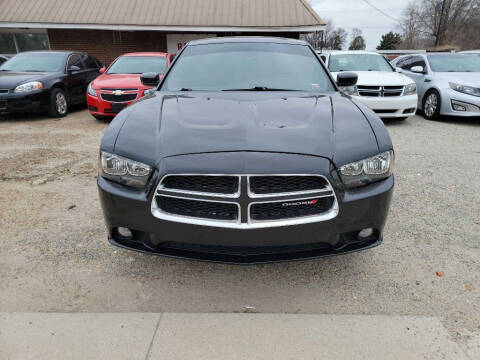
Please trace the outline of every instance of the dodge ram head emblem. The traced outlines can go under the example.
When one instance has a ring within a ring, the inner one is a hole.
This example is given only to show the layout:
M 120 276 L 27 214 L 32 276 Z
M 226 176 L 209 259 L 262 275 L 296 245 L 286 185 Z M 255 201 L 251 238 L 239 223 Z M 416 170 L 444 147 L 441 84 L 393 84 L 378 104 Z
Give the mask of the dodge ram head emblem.
M 311 205 L 315 205 L 318 201 L 318 199 L 314 199 L 314 200 L 301 201 L 295 202 L 290 202 L 282 203 L 282 207 L 293 206 Z
M 111 93 L 114 95 L 115 95 L 119 96 L 124 94 L 125 93 L 121 90 L 115 90 Z

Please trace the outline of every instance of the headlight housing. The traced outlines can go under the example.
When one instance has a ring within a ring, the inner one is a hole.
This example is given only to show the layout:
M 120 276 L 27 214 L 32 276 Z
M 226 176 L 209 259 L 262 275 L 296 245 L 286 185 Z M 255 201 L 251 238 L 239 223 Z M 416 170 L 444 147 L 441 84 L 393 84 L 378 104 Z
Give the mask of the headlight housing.
M 353 96 L 358 95 L 358 91 L 356 86 L 341 86 L 343 87 L 339 87 L 340 91 L 348 95 Z
M 416 94 L 417 92 L 417 88 L 416 83 L 412 83 L 405 86 L 403 95 L 405 96 L 410 95 Z
M 100 174 L 105 178 L 129 186 L 139 188 L 144 188 L 153 169 L 148 165 L 110 153 L 102 151 L 100 155 Z
M 480 97 L 480 88 L 476 88 L 471 86 L 463 85 L 450 82 L 449 81 L 449 85 L 451 89 L 459 92 L 471 95 Z
M 92 83 L 89 83 L 89 84 L 87 88 L 87 93 L 92 96 L 95 97 L 97 97 L 97 94 L 96 89 L 93 88 Z
M 388 177 L 393 173 L 394 155 L 393 149 L 390 151 L 384 152 L 372 157 L 345 165 L 339 168 L 339 173 L 344 185 L 348 188 L 352 188 L 366 185 L 370 183 L 384 179 Z
M 30 82 L 22 84 L 18 86 L 14 89 L 14 93 L 29 92 L 30 92 L 42 89 L 43 86 L 41 82 L 35 81 L 31 82 Z

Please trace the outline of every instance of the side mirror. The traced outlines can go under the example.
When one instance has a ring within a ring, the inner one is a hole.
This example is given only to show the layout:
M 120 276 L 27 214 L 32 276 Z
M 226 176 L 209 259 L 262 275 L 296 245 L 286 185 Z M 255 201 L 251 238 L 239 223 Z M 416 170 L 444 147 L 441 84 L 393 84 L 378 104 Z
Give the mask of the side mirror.
M 99 73 L 102 74 L 106 71 L 106 67 L 104 66 L 99 69 Z
M 141 74 L 140 79 L 142 84 L 146 86 L 157 86 L 159 82 L 160 78 L 158 73 L 148 72 L 149 73 L 145 73 Z
M 358 80 L 358 76 L 356 73 L 346 72 L 342 72 L 337 75 L 337 85 L 340 87 L 348 87 L 356 85 L 356 84 Z
M 419 66 L 413 66 L 410 70 L 411 72 L 418 73 L 425 73 L 424 68 L 425 67 Z
M 75 65 L 71 65 L 68 69 L 69 74 L 70 73 L 73 73 L 79 71 L 80 71 L 80 67 L 79 67 Z

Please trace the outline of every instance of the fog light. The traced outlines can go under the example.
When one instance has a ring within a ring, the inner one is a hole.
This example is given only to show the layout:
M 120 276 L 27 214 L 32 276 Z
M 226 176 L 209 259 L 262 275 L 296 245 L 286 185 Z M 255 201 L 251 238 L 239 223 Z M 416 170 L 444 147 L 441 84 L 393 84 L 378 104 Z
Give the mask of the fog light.
M 452 100 L 451 103 L 453 110 L 458 111 L 463 111 L 463 112 L 467 111 L 467 110 L 466 106 L 462 105 L 458 102 L 454 100 Z
M 125 227 L 118 227 L 117 232 L 118 230 L 119 235 L 125 238 L 132 238 L 133 236 L 131 230 Z
M 358 236 L 359 240 L 363 240 L 368 238 L 373 235 L 374 231 L 374 229 L 370 228 L 364 228 L 366 229 L 362 229 L 358 234 Z

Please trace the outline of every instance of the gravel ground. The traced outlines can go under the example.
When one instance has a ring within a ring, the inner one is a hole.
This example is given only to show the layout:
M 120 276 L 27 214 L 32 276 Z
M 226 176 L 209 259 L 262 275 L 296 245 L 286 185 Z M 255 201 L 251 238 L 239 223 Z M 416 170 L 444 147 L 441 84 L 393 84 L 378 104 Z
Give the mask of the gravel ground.
M 96 188 L 97 157 L 99 142 L 108 123 L 95 120 L 81 107 L 63 119 L 8 117 L 0 118 L 0 279 L 0 311 L 119 312 L 240 312 L 245 311 L 303 313 L 421 315 L 437 316 L 459 343 L 469 347 L 480 336 L 480 119 L 428 121 L 417 115 L 404 122 L 387 122 L 396 150 L 396 188 L 383 244 L 375 249 L 348 255 L 310 261 L 252 266 L 236 266 L 161 258 L 118 249 L 108 244 Z

